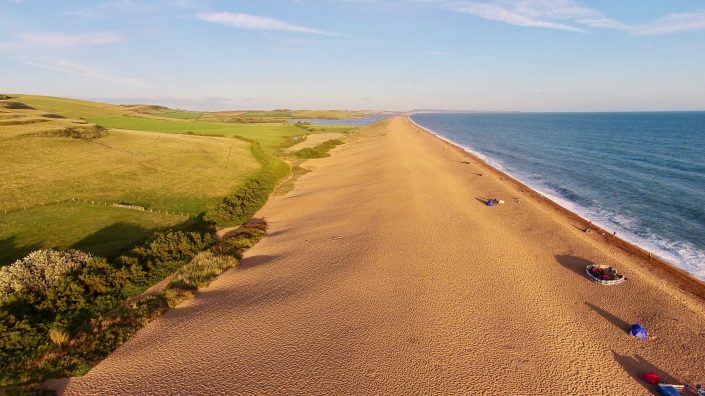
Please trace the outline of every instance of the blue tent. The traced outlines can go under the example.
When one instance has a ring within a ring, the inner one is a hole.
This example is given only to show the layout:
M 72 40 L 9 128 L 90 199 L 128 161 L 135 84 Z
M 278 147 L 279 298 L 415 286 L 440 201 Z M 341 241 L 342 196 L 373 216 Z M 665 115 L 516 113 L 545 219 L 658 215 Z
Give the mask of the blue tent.
M 681 393 L 672 385 L 665 384 L 661 384 L 657 386 L 658 395 L 663 396 L 681 396 Z
M 633 324 L 631 327 L 630 331 L 630 335 L 638 338 L 644 340 L 648 338 L 648 333 L 646 329 L 640 325 L 638 324 Z

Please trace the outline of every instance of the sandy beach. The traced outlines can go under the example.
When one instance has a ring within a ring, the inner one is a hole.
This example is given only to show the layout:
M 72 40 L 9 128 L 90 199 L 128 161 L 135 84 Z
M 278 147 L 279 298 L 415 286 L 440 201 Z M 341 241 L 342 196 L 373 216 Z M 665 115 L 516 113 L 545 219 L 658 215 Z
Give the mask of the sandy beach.
M 642 259 L 581 230 L 573 219 L 467 154 L 412 125 L 406 118 L 396 117 L 381 125 L 363 128 L 344 145 L 332 150 L 333 157 L 308 161 L 304 165 L 312 170 L 298 179 L 293 190 L 283 195 L 273 195 L 256 216 L 269 222 L 269 235 L 248 251 L 240 266 L 221 275 L 211 286 L 147 326 L 86 375 L 59 385 L 61 395 L 246 394 L 511 394 L 649 395 L 653 389 L 637 378 L 642 372 L 657 371 L 666 382 L 705 382 L 705 302 L 694 294 L 699 282 L 681 290 L 682 280 L 661 269 L 651 270 Z M 589 282 L 584 269 L 591 261 L 614 265 L 629 278 L 623 285 L 608 287 Z M 631 323 L 642 323 L 653 337 L 642 342 L 626 334 Z M 488 208 L 482 200 L 497 197 L 507 204 Z

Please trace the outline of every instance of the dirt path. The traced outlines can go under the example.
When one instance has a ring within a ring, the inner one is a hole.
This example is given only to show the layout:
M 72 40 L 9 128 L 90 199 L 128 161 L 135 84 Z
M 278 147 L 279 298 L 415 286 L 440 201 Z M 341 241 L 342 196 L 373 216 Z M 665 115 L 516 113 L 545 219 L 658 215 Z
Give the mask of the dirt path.
M 639 395 L 651 392 L 636 379 L 639 373 L 655 369 L 667 380 L 705 381 L 705 309 L 702 302 L 666 285 L 628 260 L 618 249 L 596 243 L 557 215 L 530 199 L 511 200 L 520 193 L 495 177 L 478 177 L 485 169 L 429 135 L 411 127 L 404 118 L 394 118 L 387 131 L 368 130 L 356 141 L 335 149 L 333 157 L 308 162 L 314 170 L 298 179 L 295 191 L 273 198 L 257 215 L 268 220 L 270 234 L 248 252 L 240 267 L 227 272 L 193 299 L 154 321 L 84 377 L 69 381 L 64 394 L 489 394 L 528 394 Z M 620 287 L 604 287 L 586 281 L 583 268 L 591 259 L 618 265 L 632 279 Z M 626 335 L 626 327 L 633 322 L 643 323 L 657 338 L 642 343 Z M 483 196 L 502 197 L 508 204 L 490 209 L 476 199 Z

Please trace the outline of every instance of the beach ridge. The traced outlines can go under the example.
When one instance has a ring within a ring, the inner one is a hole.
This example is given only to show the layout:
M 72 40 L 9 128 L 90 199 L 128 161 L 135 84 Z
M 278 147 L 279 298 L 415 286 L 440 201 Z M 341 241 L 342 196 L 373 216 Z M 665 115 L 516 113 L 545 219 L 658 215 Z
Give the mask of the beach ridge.
M 348 144 L 335 148 L 330 157 L 304 163 L 311 171 L 301 176 L 292 191 L 272 197 L 255 216 L 267 220 L 271 232 L 246 253 L 239 267 L 226 272 L 192 299 L 149 324 L 86 375 L 69 381 L 63 394 L 145 394 L 164 393 L 215 394 L 424 394 L 495 393 L 510 389 L 515 394 L 650 394 L 652 389 L 638 378 L 644 372 L 657 371 L 665 382 L 703 382 L 699 369 L 705 346 L 705 304 L 645 271 L 625 251 L 589 238 L 558 213 L 496 176 L 482 177 L 477 173 L 498 175 L 463 151 L 415 127 L 401 116 L 361 130 Z M 605 287 L 588 280 L 584 268 L 593 261 L 615 265 L 630 278 L 624 285 Z M 630 324 L 641 323 L 653 336 L 647 341 L 636 340 L 627 334 Z M 506 198 L 506 204 L 487 208 L 483 198 Z

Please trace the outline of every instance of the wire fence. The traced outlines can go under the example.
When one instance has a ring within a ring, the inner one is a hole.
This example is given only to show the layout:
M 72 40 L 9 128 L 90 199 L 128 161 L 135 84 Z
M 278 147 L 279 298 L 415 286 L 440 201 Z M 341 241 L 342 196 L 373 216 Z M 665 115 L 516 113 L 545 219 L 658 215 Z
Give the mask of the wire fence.
M 148 208 L 142 206 L 130 204 L 112 202 L 74 198 L 69 199 L 52 201 L 41 203 L 37 205 L 20 207 L 9 209 L 0 209 L 0 213 L 5 214 L 15 213 L 29 210 L 41 207 L 57 205 L 71 203 L 85 205 L 109 207 L 152 213 L 185 217 L 192 217 L 196 215 L 191 213 L 179 211 Z

